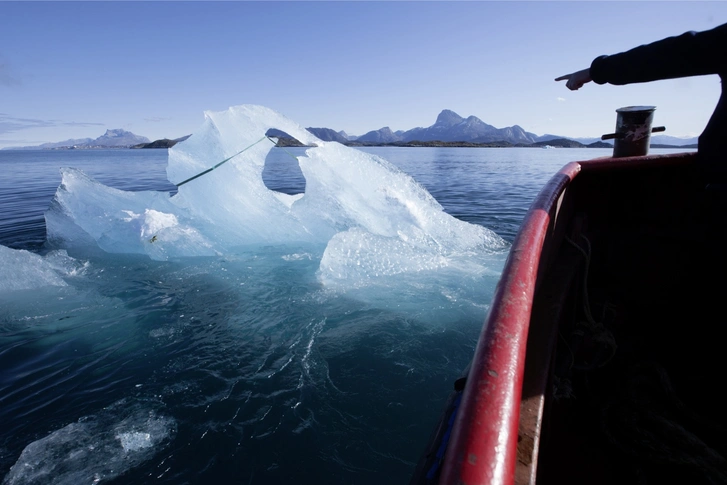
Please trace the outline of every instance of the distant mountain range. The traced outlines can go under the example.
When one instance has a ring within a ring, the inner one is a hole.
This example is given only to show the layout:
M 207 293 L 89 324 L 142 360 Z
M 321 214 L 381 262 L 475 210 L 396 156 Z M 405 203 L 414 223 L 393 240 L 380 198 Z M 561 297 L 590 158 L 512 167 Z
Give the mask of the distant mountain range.
M 518 125 L 502 128 L 497 128 L 484 122 L 475 116 L 464 118 L 453 111 L 444 109 L 438 116 L 434 124 L 425 128 L 419 127 L 404 131 L 392 131 L 390 126 L 368 132 L 358 137 L 350 136 L 344 132 L 326 128 L 306 128 L 323 141 L 334 141 L 350 145 L 371 145 L 392 144 L 412 145 L 417 144 L 432 145 L 434 141 L 449 145 L 455 143 L 468 146 L 480 144 L 528 146 L 526 145 L 542 146 L 550 142 L 555 146 L 567 147 L 590 146 L 605 146 L 599 138 L 574 138 L 561 135 L 547 134 L 540 136 L 526 131 Z M 651 144 L 678 146 L 696 145 L 697 138 L 681 138 L 665 135 L 656 135 L 651 138 Z M 613 146 L 613 141 L 607 141 L 609 145 Z
M 530 144 L 538 141 L 538 136 L 532 133 L 527 132 L 517 125 L 499 129 L 486 123 L 474 116 L 463 118 L 453 111 L 444 109 L 438 116 L 434 124 L 426 128 L 420 127 L 414 128 L 407 131 L 398 131 L 394 132 L 388 127 L 368 132 L 354 140 L 360 143 L 392 143 L 399 142 L 408 143 L 416 141 L 423 142 L 439 141 L 444 142 L 458 142 L 485 143 L 502 141 L 515 144 Z
M 518 125 L 502 128 L 497 128 L 484 122 L 475 116 L 464 118 L 453 111 L 445 109 L 438 116 L 434 124 L 428 127 L 419 127 L 404 131 L 392 131 L 388 126 L 371 131 L 357 137 L 348 135 L 343 131 L 338 131 L 328 128 L 307 128 L 307 130 L 323 141 L 333 141 L 348 145 L 360 146 L 383 145 L 430 146 L 444 145 L 449 146 L 542 146 L 548 144 L 553 146 L 568 147 L 590 146 L 595 147 L 604 146 L 599 138 L 575 138 L 559 135 L 547 134 L 540 136 L 526 131 Z M 106 130 L 104 135 L 95 139 L 76 139 L 30 147 L 14 147 L 5 149 L 49 149 L 72 148 L 82 149 L 95 148 L 168 148 L 190 136 L 173 139 L 162 139 L 151 142 L 146 138 L 121 129 Z M 681 138 L 665 135 L 656 135 L 651 138 L 651 144 L 684 147 L 697 145 L 697 138 Z M 284 132 L 272 129 L 266 135 L 279 138 L 281 145 L 293 146 L 299 143 Z
M 20 150 L 50 149 L 71 148 L 79 149 L 102 148 L 128 148 L 139 144 L 151 142 L 148 138 L 144 137 L 122 129 L 109 129 L 101 136 L 95 139 L 88 138 L 80 139 L 71 139 L 59 142 L 51 143 L 46 143 L 38 146 L 16 147 L 5 148 L 5 149 Z

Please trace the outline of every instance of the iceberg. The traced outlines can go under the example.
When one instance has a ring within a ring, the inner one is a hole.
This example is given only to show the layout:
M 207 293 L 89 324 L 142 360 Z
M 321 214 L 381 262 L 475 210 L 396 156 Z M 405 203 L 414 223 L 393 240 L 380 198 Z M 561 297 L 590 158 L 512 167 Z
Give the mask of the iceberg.
M 153 259 L 162 260 L 177 256 L 197 256 L 217 254 L 214 245 L 185 220 L 186 212 L 174 205 L 168 194 L 154 191 L 133 192 L 120 190 L 105 186 L 95 181 L 79 170 L 64 167 L 61 171 L 62 181 L 45 216 L 49 246 L 70 249 L 95 246 L 109 253 L 137 253 L 146 254 Z
M 320 282 L 335 285 L 354 280 L 356 285 L 379 278 L 445 268 L 479 272 L 500 265 L 508 244 L 488 228 L 463 222 L 445 213 L 440 204 L 415 180 L 383 158 L 332 142 L 323 142 L 296 123 L 263 106 L 242 105 L 220 112 L 206 112 L 202 126 L 189 138 L 169 150 L 168 179 L 179 186 L 174 196 L 159 192 L 128 192 L 106 187 L 75 169 L 62 169 L 62 182 L 46 215 L 48 240 L 54 248 L 98 248 L 110 253 L 142 253 L 155 260 L 198 256 L 229 255 L 239 247 L 315 245 L 324 248 L 319 271 Z M 268 189 L 262 179 L 266 156 L 275 145 L 265 134 L 272 129 L 283 131 L 310 147 L 297 160 L 306 182 L 305 193 L 292 196 Z
M 6 276 L 0 280 L 0 293 L 21 290 L 31 290 L 49 286 L 62 287 L 68 285 L 62 277 L 67 276 L 74 276 L 82 272 L 83 264 L 69 257 L 65 250 L 52 251 L 44 257 L 26 250 L 13 249 L 0 245 L 0 266 Z
M 156 409 L 159 404 L 120 400 L 96 415 L 87 416 L 54 431 L 47 436 L 28 444 L 3 480 L 3 485 L 61 484 L 74 485 L 80 483 L 97 483 L 109 481 L 154 456 L 176 433 L 176 422 L 171 418 L 159 413 Z

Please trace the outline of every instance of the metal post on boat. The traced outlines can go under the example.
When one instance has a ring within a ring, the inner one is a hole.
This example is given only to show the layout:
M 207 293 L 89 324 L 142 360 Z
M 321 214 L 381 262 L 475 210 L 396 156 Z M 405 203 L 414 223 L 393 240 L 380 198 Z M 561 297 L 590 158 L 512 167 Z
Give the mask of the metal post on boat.
M 652 129 L 651 125 L 653 121 L 655 106 L 630 106 L 617 109 L 617 115 L 616 132 L 601 136 L 602 140 L 614 139 L 614 149 L 613 158 L 647 155 L 650 143 L 651 133 L 665 131 L 665 127 L 656 127 Z

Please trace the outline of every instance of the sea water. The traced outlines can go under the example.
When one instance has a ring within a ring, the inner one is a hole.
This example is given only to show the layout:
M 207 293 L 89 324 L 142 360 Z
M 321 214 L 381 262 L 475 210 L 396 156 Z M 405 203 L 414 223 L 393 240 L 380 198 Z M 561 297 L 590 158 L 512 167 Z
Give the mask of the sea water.
M 410 267 L 417 255 L 400 240 L 381 241 L 380 236 L 360 227 L 383 228 L 382 221 L 340 228 L 328 240 L 260 241 L 217 250 L 215 255 L 183 255 L 160 259 L 146 253 L 117 251 L 107 236 L 108 250 L 46 245 L 44 217 L 61 182 L 60 167 L 75 167 L 94 180 L 81 194 L 100 189 L 95 182 L 121 190 L 177 192 L 167 179 L 167 150 L 145 150 L 0 152 L 0 230 L 2 279 L 8 283 L 0 294 L 0 469 L 5 483 L 335 483 L 406 482 L 437 419 L 452 384 L 469 361 L 508 247 L 532 198 L 550 175 L 568 161 L 606 155 L 608 151 L 567 149 L 365 148 L 359 152 L 378 156 L 418 182 L 453 217 L 494 231 L 506 242 L 505 247 L 482 248 L 486 255 L 470 254 L 471 268 L 460 268 L 451 253 L 434 254 L 452 264 Z M 265 187 L 295 197 L 306 192 L 306 179 L 292 156 L 305 156 L 306 150 L 272 148 L 260 168 Z M 345 257 L 335 259 L 348 274 L 326 279 L 320 265 L 326 256 L 357 251 L 365 255 L 374 274 L 347 267 Z M 208 226 L 189 217 L 190 227 L 209 239 Z M 375 277 L 375 271 L 396 268 L 398 274 Z M 120 229 L 116 241 L 128 235 Z M 178 212 L 177 222 L 189 216 Z

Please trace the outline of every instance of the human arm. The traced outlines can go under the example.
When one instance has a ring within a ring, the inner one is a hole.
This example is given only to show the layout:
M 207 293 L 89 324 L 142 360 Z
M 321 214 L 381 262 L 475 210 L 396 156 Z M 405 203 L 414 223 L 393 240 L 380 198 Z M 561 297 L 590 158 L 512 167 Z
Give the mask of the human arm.
M 598 84 L 608 83 L 618 85 L 709 74 L 724 74 L 727 70 L 727 23 L 711 30 L 702 32 L 688 32 L 679 36 L 671 37 L 649 44 L 640 46 L 625 52 L 609 56 L 600 56 L 593 61 L 589 70 L 592 80 Z
M 567 80 L 566 87 L 571 90 L 577 90 L 585 84 L 592 81 L 590 73 L 590 69 L 585 69 L 569 74 L 561 76 L 555 79 L 555 81 L 560 81 Z

